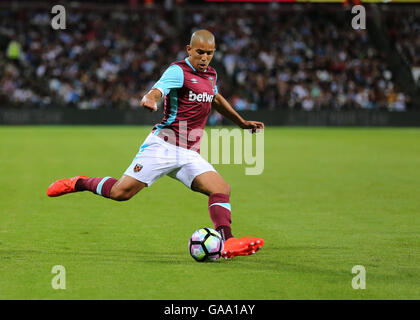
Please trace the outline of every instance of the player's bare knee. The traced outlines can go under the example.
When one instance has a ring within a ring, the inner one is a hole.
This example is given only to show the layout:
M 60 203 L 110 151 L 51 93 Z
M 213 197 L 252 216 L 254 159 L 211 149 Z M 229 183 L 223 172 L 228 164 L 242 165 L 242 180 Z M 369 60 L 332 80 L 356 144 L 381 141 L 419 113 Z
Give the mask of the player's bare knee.
M 116 198 L 113 200 L 122 201 L 126 201 L 130 199 L 131 199 L 132 195 L 130 193 L 126 193 L 122 192 L 118 194 L 117 194 Z
M 230 196 L 231 192 L 231 188 L 229 184 L 226 184 L 225 189 L 225 194 L 229 196 Z
M 112 190 L 111 197 L 113 200 L 120 201 L 126 201 L 130 199 L 134 195 L 129 190 L 117 189 L 116 190 Z
M 230 186 L 230 185 L 226 183 L 226 184 L 218 186 L 220 187 L 214 188 L 210 193 L 209 191 L 209 195 L 213 194 L 217 194 L 219 193 L 224 194 L 228 196 L 230 196 L 231 191 Z

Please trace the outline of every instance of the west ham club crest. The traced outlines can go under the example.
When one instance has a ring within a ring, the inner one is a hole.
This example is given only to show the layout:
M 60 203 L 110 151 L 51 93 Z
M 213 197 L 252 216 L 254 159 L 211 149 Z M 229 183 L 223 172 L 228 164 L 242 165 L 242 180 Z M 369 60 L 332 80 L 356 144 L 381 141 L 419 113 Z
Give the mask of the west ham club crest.
M 142 165 L 138 164 L 136 164 L 133 169 L 135 173 L 136 172 L 137 174 L 137 172 L 142 171 L 140 170 L 144 167 Z

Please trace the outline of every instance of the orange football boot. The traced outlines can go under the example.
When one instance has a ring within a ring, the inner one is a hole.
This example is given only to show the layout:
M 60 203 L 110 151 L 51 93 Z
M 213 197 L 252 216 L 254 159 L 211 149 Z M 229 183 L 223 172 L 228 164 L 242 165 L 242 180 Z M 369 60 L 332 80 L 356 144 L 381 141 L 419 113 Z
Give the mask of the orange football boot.
M 256 238 L 243 237 L 239 238 L 230 238 L 224 242 L 224 248 L 222 253 L 222 257 L 226 259 L 241 255 L 250 255 L 256 253 L 263 245 L 265 241 L 261 238 Z
M 85 179 L 89 177 L 83 175 L 79 175 L 79 176 L 74 177 L 55 181 L 55 182 L 50 185 L 47 190 L 47 195 L 50 197 L 55 197 L 63 195 L 69 193 L 76 192 L 75 187 L 76 183 L 80 178 Z

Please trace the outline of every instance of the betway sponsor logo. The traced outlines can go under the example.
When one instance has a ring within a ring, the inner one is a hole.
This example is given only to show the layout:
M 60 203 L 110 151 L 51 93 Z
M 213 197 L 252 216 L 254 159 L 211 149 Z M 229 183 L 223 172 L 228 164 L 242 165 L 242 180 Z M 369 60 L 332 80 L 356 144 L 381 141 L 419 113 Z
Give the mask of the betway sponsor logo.
M 211 95 L 205 92 L 200 94 L 197 94 L 190 90 L 189 93 L 189 101 L 206 102 L 211 102 L 213 101 L 214 95 Z

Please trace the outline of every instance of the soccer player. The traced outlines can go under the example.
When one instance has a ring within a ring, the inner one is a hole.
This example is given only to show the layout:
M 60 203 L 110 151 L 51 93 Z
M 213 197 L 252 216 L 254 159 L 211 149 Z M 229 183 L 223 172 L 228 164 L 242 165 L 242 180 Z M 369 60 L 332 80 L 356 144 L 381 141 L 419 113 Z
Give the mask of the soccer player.
M 198 30 L 192 34 L 190 44 L 186 46 L 188 56 L 185 60 L 172 63 L 163 74 L 160 79 L 141 100 L 141 106 L 151 111 L 157 111 L 157 102 L 164 96 L 164 116 L 161 122 L 155 125 L 149 135 L 145 140 L 131 164 L 119 180 L 111 177 L 89 177 L 81 175 L 71 178 L 59 180 L 51 184 L 46 193 L 51 197 L 87 190 L 104 197 L 119 201 L 128 200 L 145 187 L 149 187 L 162 176 L 167 175 L 180 181 L 194 191 L 202 193 L 209 197 L 208 206 L 210 217 L 216 230 L 222 235 L 224 242 L 223 258 L 232 258 L 239 255 L 250 255 L 262 247 L 264 243 L 263 238 L 233 237 L 231 227 L 230 187 L 211 165 L 199 153 L 200 139 L 209 114 L 212 107 L 243 129 L 251 129 L 253 133 L 264 128 L 264 123 L 256 121 L 246 121 L 237 113 L 218 91 L 216 71 L 209 65 L 215 53 L 215 39 L 213 34 L 206 30 Z

